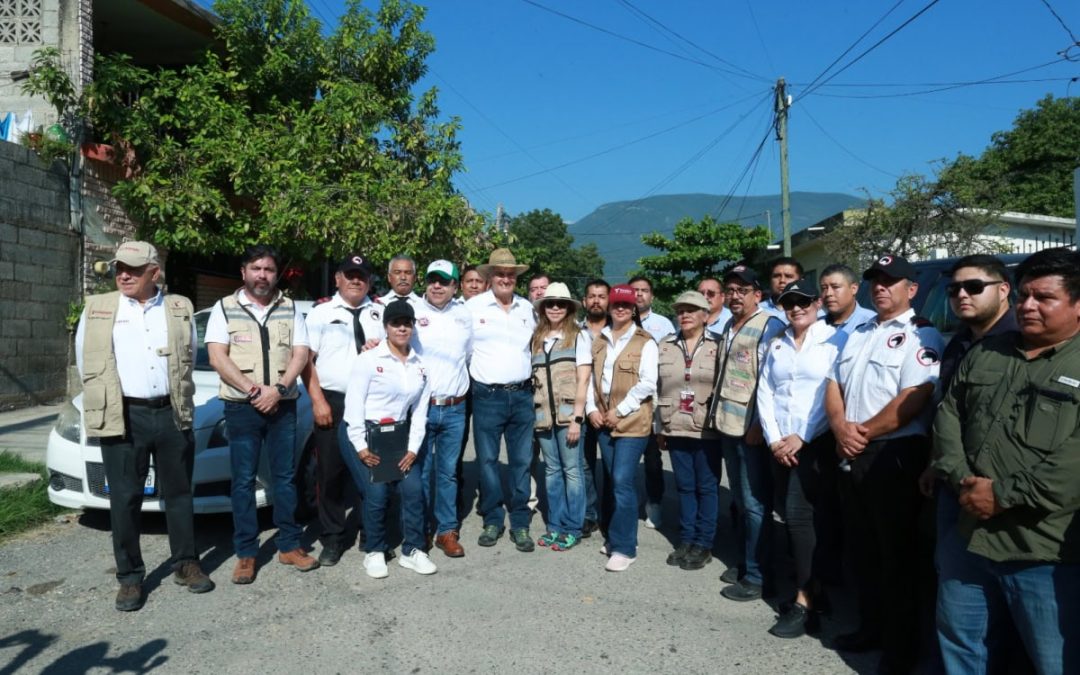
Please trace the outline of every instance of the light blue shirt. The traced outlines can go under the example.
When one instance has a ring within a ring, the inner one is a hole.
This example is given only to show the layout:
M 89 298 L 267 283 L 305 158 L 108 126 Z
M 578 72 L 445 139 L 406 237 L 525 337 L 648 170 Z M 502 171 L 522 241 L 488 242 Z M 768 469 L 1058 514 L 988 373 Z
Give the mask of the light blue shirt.
M 853 312 L 843 324 L 836 324 L 831 321 L 830 317 L 826 317 L 826 323 L 833 325 L 838 329 L 850 335 L 860 325 L 869 321 L 875 320 L 877 315 L 875 311 L 866 308 L 856 303 L 855 308 Z

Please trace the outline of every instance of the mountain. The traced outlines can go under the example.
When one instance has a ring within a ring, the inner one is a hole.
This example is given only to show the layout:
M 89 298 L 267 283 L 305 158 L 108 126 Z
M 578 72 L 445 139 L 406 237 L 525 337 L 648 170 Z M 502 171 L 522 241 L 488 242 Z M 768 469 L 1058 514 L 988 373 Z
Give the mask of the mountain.
M 595 242 L 605 262 L 605 275 L 608 280 L 623 281 L 636 266 L 638 258 L 659 253 L 641 243 L 641 235 L 656 231 L 670 236 L 676 222 L 686 217 L 699 220 L 707 214 L 722 222 L 737 221 L 748 227 L 767 224 L 766 212 L 770 212 L 774 242 L 781 238 L 781 195 L 753 196 L 732 199 L 723 210 L 718 212 L 725 197 L 711 194 L 655 195 L 639 200 L 606 203 L 567 228 L 577 246 Z M 793 234 L 845 209 L 863 206 L 864 200 L 856 196 L 839 193 L 795 192 L 790 194 Z

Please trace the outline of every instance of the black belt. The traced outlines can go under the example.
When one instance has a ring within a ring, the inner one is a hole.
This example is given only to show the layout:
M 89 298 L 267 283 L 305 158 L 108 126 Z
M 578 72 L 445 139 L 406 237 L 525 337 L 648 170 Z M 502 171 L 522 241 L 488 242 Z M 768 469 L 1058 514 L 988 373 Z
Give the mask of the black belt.
M 130 397 L 124 396 L 123 400 L 127 405 L 153 408 L 157 409 L 171 407 L 171 400 L 169 396 L 165 396 L 153 398 L 144 398 Z
M 485 384 L 488 388 L 499 390 L 513 391 L 522 390 L 532 390 L 532 379 L 517 382 L 502 384 Z

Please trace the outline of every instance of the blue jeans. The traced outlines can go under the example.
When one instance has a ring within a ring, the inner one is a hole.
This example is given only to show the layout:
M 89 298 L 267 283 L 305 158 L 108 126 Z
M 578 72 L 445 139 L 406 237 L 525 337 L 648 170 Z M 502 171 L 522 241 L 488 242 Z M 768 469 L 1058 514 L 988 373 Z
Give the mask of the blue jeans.
M 276 544 L 279 551 L 286 552 L 300 547 L 302 528 L 296 523 L 297 495 L 294 481 L 295 463 L 296 401 L 288 400 L 280 403 L 277 411 L 271 415 L 263 415 L 248 403 L 224 401 L 224 411 L 230 446 L 232 516 L 234 525 L 233 544 L 236 557 L 255 557 L 258 551 L 258 527 L 255 496 L 255 485 L 261 450 L 265 448 L 268 455 L 272 481 L 273 521 L 277 529 Z
M 636 486 L 636 469 L 640 462 L 649 439 L 648 437 L 613 437 L 608 429 L 601 429 L 598 434 L 598 440 L 605 471 L 605 480 L 610 486 L 615 500 L 607 531 L 608 554 L 618 553 L 631 558 L 636 557 L 638 522 L 638 496 Z
M 771 455 L 765 446 L 752 446 L 745 443 L 742 438 L 721 435 L 721 446 L 735 503 L 741 515 L 741 530 L 743 537 L 743 546 L 739 553 L 740 561 L 745 563 L 745 581 L 762 585 L 771 565 L 772 520 L 772 496 Z
M 368 552 L 384 552 L 388 550 L 386 538 L 386 513 L 392 489 L 396 486 L 399 492 L 400 520 L 403 538 L 402 554 L 407 556 L 415 549 L 423 550 L 426 544 L 424 523 L 425 519 L 424 499 L 420 468 L 426 456 L 422 447 L 409 472 L 400 480 L 387 483 L 371 483 L 369 468 L 361 461 L 351 442 L 341 446 L 342 459 L 364 497 L 362 505 L 362 517 L 364 532 L 364 549 Z
M 697 545 L 711 551 L 715 537 L 718 515 L 718 487 L 722 469 L 721 456 L 717 441 L 701 439 L 669 436 L 667 440 L 680 506 L 680 543 L 684 545 Z
M 532 441 L 535 416 L 532 392 L 526 389 L 510 390 L 498 389 L 473 381 L 473 429 L 477 462 L 479 466 L 480 492 L 478 508 L 485 525 L 503 526 L 506 508 L 498 460 L 501 439 L 505 438 L 510 485 L 509 516 L 511 529 L 528 529 L 530 518 L 528 503 L 530 492 L 529 476 L 532 459 Z
M 936 560 L 939 572 L 937 608 L 937 631 L 946 673 L 990 672 L 991 662 L 1000 662 L 1008 656 L 997 649 L 1006 639 L 1001 635 L 1003 620 L 1010 616 L 1037 673 L 1080 673 L 1080 564 L 1024 562 L 995 562 L 967 550 L 967 543 L 957 530 L 956 519 L 960 511 L 956 496 L 950 487 L 942 486 L 938 495 L 938 538 Z
M 586 502 L 585 509 L 585 519 L 597 523 L 600 519 L 599 515 L 598 492 L 597 485 L 599 478 L 596 470 L 597 460 L 597 431 L 586 421 L 582 425 L 582 439 L 584 460 L 583 469 Z
M 581 437 L 572 447 L 567 444 L 567 426 L 555 426 L 553 430 L 537 431 L 536 436 L 543 454 L 545 465 L 545 482 L 548 510 L 548 530 L 553 533 L 568 534 L 580 537 L 585 514 L 584 464 Z
M 425 438 L 417 462 L 423 457 L 423 464 L 419 467 L 429 532 L 433 530 L 438 536 L 459 529 L 457 514 L 457 500 L 458 484 L 456 471 L 462 448 L 462 440 L 465 430 L 465 401 L 453 405 L 429 406 Z

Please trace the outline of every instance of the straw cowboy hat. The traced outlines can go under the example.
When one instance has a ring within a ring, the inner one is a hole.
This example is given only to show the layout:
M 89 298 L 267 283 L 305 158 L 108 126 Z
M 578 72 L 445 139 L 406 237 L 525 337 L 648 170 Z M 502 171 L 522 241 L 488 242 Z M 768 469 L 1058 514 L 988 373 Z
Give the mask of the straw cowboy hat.
M 479 265 L 477 268 L 480 273 L 487 276 L 496 268 L 512 268 L 515 274 L 520 274 L 528 269 L 528 265 L 518 264 L 515 258 L 509 249 L 504 248 L 494 249 L 490 255 L 488 263 Z
M 544 295 L 533 303 L 537 312 L 541 312 L 544 303 L 555 301 L 565 301 L 573 304 L 575 312 L 581 308 L 581 303 L 572 297 L 567 285 L 561 282 L 553 282 L 547 288 Z

